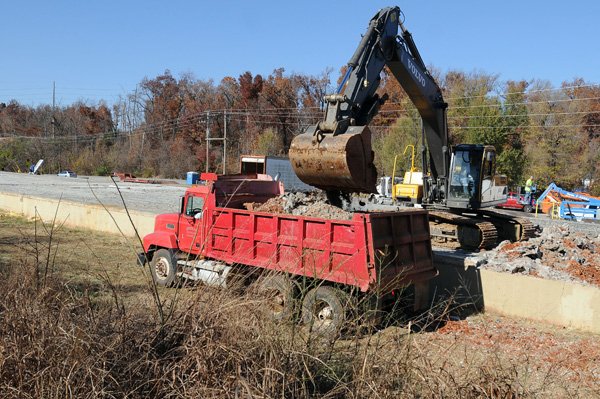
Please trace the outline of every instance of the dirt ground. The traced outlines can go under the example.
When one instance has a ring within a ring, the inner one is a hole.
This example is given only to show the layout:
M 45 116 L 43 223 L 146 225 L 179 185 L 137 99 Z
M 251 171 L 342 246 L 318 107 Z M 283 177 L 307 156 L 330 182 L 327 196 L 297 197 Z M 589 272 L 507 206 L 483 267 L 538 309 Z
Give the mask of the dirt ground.
M 474 352 L 490 356 L 499 354 L 512 364 L 522 365 L 539 372 L 538 378 L 552 375 L 561 376 L 567 383 L 571 382 L 599 393 L 600 371 L 600 338 L 594 334 L 587 335 L 561 328 L 530 322 L 526 320 L 508 318 L 492 314 L 487 314 L 461 320 L 449 321 L 431 336 L 432 342 L 438 342 L 443 345 L 450 345 L 454 342 L 461 341 Z
M 521 385 L 526 391 L 537 397 L 600 397 L 600 336 L 594 335 L 529 321 L 504 317 L 487 313 L 468 317 L 464 320 L 452 319 L 429 331 L 409 334 L 426 365 L 442 373 L 488 373 L 498 380 L 507 379 L 508 383 Z M 124 306 L 146 300 L 151 303 L 148 274 L 135 263 L 135 253 L 140 244 L 122 237 L 80 230 L 49 226 L 0 213 L 0 270 L 17 265 L 28 258 L 50 254 L 52 273 L 60 273 L 72 289 L 92 291 L 98 300 L 111 300 L 115 291 L 124 297 Z M 364 338 L 370 340 L 380 340 L 378 346 L 383 349 L 400 335 L 404 337 L 408 334 L 405 326 L 387 328 Z M 165 289 L 160 291 L 166 300 L 171 300 L 174 290 Z M 488 364 L 505 365 L 501 368 L 486 369 Z M 180 300 L 186 300 L 184 291 Z
M 66 279 L 68 286 L 77 291 L 88 291 L 99 297 L 110 298 L 112 288 L 125 297 L 138 296 L 146 292 L 150 281 L 144 270 L 136 265 L 136 251 L 139 246 L 133 239 L 107 234 L 102 234 L 86 230 L 65 228 L 58 223 L 54 228 L 48 223 L 34 222 L 21 217 L 10 216 L 0 211 L 0 272 L 5 268 L 12 267 L 16 264 L 28 264 L 39 258 L 42 264 L 47 264 L 48 269 L 43 271 L 49 276 L 57 274 Z

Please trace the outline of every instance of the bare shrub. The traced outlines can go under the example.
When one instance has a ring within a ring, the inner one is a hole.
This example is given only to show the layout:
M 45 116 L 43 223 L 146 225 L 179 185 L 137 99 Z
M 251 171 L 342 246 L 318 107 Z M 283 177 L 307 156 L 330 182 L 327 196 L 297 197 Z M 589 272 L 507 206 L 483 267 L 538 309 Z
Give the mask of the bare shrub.
M 37 238 L 41 249 L 38 257 L 25 253 L 0 267 L 0 398 L 52 398 L 56 397 L 109 398 L 398 398 L 504 398 L 569 396 L 579 392 L 561 386 L 561 381 L 552 370 L 535 379 L 530 376 L 530 364 L 512 362 L 493 353 L 475 353 L 444 346 L 427 337 L 427 332 L 444 323 L 454 306 L 451 299 L 432 308 L 420 319 L 412 319 L 406 324 L 393 318 L 386 320 L 387 329 L 364 332 L 356 328 L 344 336 L 323 338 L 312 335 L 310 328 L 292 322 L 275 322 L 269 317 L 264 300 L 252 290 L 211 288 L 200 285 L 159 291 L 168 317 L 158 318 L 150 291 L 126 300 L 122 296 L 123 288 L 107 279 L 95 287 L 64 280 L 52 264 L 43 284 L 40 279 L 53 255 L 52 240 L 39 234 Z M 351 312 L 361 319 L 362 301 Z M 411 326 L 416 324 L 421 332 L 415 333 Z M 31 252 L 35 245 L 23 248 Z M 106 294 L 99 300 L 99 290 Z

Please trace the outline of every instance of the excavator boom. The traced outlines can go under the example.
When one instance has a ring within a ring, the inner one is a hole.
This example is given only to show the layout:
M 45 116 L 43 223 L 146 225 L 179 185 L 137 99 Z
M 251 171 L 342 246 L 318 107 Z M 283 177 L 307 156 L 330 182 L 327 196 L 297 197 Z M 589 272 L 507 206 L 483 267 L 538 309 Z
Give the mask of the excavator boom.
M 376 92 L 381 80 L 381 72 L 386 65 L 405 90 L 422 117 L 424 132 L 430 148 L 430 173 L 442 188 L 446 186 L 446 174 L 449 164 L 448 139 L 445 116 L 446 104 L 443 100 L 440 88 L 427 70 L 410 34 L 400 21 L 400 10 L 397 6 L 381 9 L 370 21 L 367 30 L 347 65 L 346 74 L 336 94 L 324 97 L 327 104 L 325 119 L 294 138 L 289 153 L 290 159 L 297 175 L 306 183 L 328 191 L 337 190 L 345 192 L 375 192 L 377 172 L 373 163 L 374 157 L 371 146 L 371 135 L 367 126 L 387 97 L 380 98 Z M 445 196 L 439 195 L 440 200 Z

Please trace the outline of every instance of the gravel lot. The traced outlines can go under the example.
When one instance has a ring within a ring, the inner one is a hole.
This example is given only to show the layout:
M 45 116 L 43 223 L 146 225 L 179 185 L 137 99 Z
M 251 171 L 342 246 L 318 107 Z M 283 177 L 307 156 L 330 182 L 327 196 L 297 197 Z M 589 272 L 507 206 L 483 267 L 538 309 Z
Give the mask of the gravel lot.
M 0 172 L 0 192 L 27 195 L 35 197 L 59 199 L 88 204 L 99 204 L 99 200 L 106 206 L 122 208 L 123 204 L 118 192 L 117 187 L 110 177 L 84 176 L 75 178 L 59 177 L 55 175 L 32 175 L 20 173 Z M 125 183 L 115 179 L 129 209 L 157 214 L 162 213 L 177 212 L 179 207 L 178 198 L 184 193 L 187 186 L 184 181 L 170 180 L 165 180 L 166 184 L 155 184 Z

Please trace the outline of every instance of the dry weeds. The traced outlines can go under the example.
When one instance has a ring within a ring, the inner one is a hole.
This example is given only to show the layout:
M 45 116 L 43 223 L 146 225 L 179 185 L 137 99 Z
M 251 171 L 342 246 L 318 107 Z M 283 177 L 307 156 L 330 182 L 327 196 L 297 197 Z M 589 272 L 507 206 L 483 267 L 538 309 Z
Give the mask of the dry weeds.
M 582 369 L 578 379 L 564 372 L 565 364 L 555 366 L 550 357 L 525 355 L 545 349 L 543 345 L 523 346 L 526 350 L 515 357 L 511 352 L 527 334 L 539 335 L 535 328 L 521 331 L 513 347 L 494 343 L 500 335 L 505 342 L 510 331 L 498 335 L 485 328 L 485 318 L 448 322 L 447 306 L 427 320 L 445 327 L 428 332 L 414 333 L 405 325 L 396 325 L 371 334 L 358 334 L 330 340 L 317 339 L 310 331 L 294 324 L 274 323 L 265 314 L 262 299 L 247 291 L 210 289 L 202 286 L 159 291 L 165 311 L 164 322 L 158 315 L 146 277 L 136 265 L 130 246 L 119 238 L 57 228 L 48 236 L 50 229 L 2 215 L 0 224 L 0 398 L 146 398 L 150 397 L 173 398 L 460 398 L 587 397 L 599 394 L 597 368 Z M 576 369 L 574 347 L 569 346 L 569 364 Z M 587 353 L 590 365 L 596 360 Z

